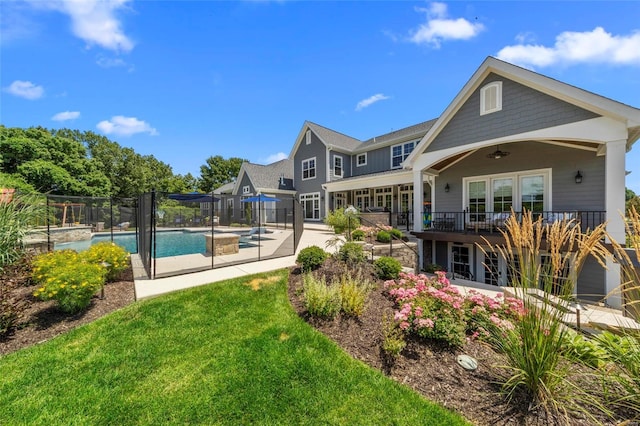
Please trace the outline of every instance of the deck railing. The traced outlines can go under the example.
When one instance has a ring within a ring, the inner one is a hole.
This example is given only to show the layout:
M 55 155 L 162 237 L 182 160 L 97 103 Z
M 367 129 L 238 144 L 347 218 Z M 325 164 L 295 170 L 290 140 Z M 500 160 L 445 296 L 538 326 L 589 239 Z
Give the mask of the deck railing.
M 435 212 L 423 214 L 423 230 L 428 231 L 474 233 L 499 233 L 499 229 L 504 229 L 507 219 L 511 216 L 511 212 L 466 212 Z M 564 220 L 571 221 L 584 232 L 606 222 L 606 212 L 602 211 L 546 211 L 542 212 L 532 212 L 534 221 L 541 217 L 544 223 L 551 223 Z M 514 212 L 519 221 L 522 216 L 522 212 Z

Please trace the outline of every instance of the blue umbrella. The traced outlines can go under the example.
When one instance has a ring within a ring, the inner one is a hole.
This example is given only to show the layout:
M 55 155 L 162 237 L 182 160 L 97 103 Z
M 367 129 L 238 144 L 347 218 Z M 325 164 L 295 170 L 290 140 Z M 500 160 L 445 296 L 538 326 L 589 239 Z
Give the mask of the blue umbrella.
M 214 197 L 210 194 L 206 194 L 195 192 L 184 194 L 169 194 L 167 198 L 171 199 L 184 202 L 199 202 L 197 203 L 214 202 L 219 201 L 219 198 Z
M 263 194 L 258 194 L 260 195 L 250 197 L 242 200 L 240 201 L 245 203 L 248 202 L 275 202 L 282 201 L 279 199 L 274 197 L 270 197 Z

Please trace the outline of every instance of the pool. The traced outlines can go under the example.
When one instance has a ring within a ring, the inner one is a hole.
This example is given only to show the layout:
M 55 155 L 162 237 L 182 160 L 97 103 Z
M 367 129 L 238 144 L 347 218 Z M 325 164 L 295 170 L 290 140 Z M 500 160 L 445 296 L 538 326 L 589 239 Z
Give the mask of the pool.
M 206 253 L 205 236 L 211 232 L 169 231 L 156 232 L 156 258 L 202 253 Z M 55 250 L 70 249 L 81 251 L 88 249 L 92 245 L 104 241 L 111 241 L 111 237 L 108 233 L 104 235 L 93 235 L 90 240 L 80 241 L 65 243 L 56 243 L 54 248 Z M 121 246 L 130 253 L 137 252 L 136 237 L 136 233 L 129 233 L 125 234 L 113 234 L 113 243 Z M 239 245 L 240 249 L 254 246 L 253 244 L 240 240 Z

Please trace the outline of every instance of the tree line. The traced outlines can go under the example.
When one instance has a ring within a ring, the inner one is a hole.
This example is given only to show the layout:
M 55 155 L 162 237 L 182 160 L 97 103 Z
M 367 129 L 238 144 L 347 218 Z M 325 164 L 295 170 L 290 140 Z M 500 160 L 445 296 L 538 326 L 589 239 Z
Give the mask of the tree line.
M 220 186 L 235 180 L 244 159 L 234 157 L 226 159 L 219 155 L 208 157 L 200 168 L 200 176 L 174 174 L 171 166 L 150 155 L 141 155 L 133 150 L 94 132 L 65 129 L 47 129 L 42 127 L 10 128 L 0 125 L 0 187 L 13 188 L 26 193 L 35 192 L 77 196 L 110 197 L 133 197 L 151 190 L 172 193 L 183 193 L 195 191 L 209 192 Z

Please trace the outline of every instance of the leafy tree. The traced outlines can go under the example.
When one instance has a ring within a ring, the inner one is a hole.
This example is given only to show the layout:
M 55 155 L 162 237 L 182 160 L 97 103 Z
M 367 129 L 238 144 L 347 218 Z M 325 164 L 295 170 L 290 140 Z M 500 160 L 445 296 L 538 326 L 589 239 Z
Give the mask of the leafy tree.
M 636 195 L 634 191 L 626 187 L 625 192 L 625 211 L 628 212 L 630 211 L 632 207 L 636 207 L 636 211 L 640 211 L 640 196 Z
M 242 163 L 248 160 L 235 157 L 225 159 L 219 155 L 208 157 L 205 164 L 200 167 L 201 175 L 198 185 L 198 188 L 203 192 L 209 192 L 225 184 L 235 180 L 240 170 Z

